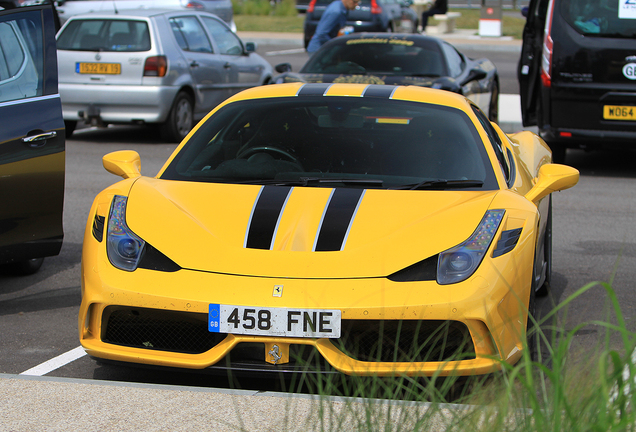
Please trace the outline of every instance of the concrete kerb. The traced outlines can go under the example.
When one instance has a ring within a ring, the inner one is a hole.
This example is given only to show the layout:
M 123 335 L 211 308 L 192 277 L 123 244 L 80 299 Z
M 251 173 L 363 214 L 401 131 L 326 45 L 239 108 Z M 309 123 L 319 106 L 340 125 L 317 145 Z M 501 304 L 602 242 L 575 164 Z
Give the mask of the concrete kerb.
M 18 431 L 37 430 L 72 430 L 77 427 L 85 431 L 153 430 L 188 431 L 198 430 L 297 431 L 313 430 L 320 423 L 329 430 L 359 430 L 359 418 L 365 418 L 364 413 L 371 409 L 376 419 L 380 420 L 390 412 L 390 417 L 421 424 L 421 418 L 426 418 L 427 430 L 445 430 L 460 412 L 469 412 L 480 407 L 468 405 L 391 401 L 387 400 L 335 397 L 322 397 L 310 395 L 150 384 L 0 374 L 0 395 L 4 402 L 0 409 L 0 430 Z
M 447 41 L 455 46 L 459 49 L 477 49 L 485 51 L 495 51 L 520 52 L 521 48 L 521 41 L 506 36 L 500 37 L 480 37 L 477 30 L 467 29 L 458 29 L 453 33 L 448 34 L 442 33 L 437 33 L 435 28 L 433 27 L 428 30 L 428 35 L 440 38 Z M 255 42 L 261 45 L 285 45 L 297 47 L 303 47 L 303 33 L 266 32 L 245 32 L 239 31 L 237 33 L 244 42 Z

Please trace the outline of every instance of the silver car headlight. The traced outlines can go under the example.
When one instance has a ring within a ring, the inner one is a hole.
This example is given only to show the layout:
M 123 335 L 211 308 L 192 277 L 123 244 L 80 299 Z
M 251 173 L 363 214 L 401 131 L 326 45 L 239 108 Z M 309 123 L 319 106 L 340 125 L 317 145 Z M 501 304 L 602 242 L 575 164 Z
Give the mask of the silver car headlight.
M 479 266 L 495 235 L 505 214 L 505 210 L 489 210 L 485 214 L 477 228 L 471 236 L 466 241 L 455 247 L 440 253 L 437 268 L 437 280 L 438 284 L 443 285 L 457 283 L 465 280 L 471 276 Z
M 107 239 L 106 244 L 108 257 L 112 265 L 120 269 L 128 271 L 134 271 L 138 265 L 145 245 L 144 241 L 130 230 L 125 221 L 127 201 L 127 197 L 116 195 L 113 200 L 108 218 Z

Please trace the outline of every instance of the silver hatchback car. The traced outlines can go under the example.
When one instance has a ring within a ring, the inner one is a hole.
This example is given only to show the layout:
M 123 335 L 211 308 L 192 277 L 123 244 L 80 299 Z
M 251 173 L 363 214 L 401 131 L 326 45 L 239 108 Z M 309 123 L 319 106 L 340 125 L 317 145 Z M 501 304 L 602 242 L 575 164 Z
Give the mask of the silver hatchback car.
M 92 13 L 71 17 L 59 31 L 57 37 L 59 80 L 59 89 L 68 138 L 80 120 L 92 125 L 117 124 L 158 124 L 165 139 L 172 142 L 182 140 L 192 128 L 194 121 L 201 119 L 220 102 L 243 89 L 269 83 L 272 76 L 272 66 L 256 52 L 254 43 L 243 43 L 227 25 L 213 14 L 194 11 L 131 10 L 117 13 Z

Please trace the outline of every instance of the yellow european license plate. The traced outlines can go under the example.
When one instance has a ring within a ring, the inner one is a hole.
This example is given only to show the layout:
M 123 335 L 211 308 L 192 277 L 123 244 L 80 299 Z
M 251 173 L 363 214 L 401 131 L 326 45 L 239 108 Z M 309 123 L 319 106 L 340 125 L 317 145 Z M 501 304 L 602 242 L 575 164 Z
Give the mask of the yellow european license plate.
M 90 63 L 82 62 L 76 64 L 76 72 L 82 74 L 121 74 L 121 64 L 117 63 Z
M 636 121 L 636 106 L 618 106 L 604 105 L 603 118 L 609 120 L 625 120 Z

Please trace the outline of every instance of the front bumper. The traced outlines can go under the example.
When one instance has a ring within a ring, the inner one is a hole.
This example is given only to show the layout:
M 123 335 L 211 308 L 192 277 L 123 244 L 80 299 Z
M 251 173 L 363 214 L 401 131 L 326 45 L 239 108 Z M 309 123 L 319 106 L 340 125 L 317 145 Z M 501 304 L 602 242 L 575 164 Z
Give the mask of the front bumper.
M 79 336 L 82 345 L 91 356 L 108 360 L 193 369 L 214 367 L 245 368 L 256 370 L 296 371 L 311 368 L 315 371 L 335 370 L 344 374 L 389 376 L 402 375 L 469 375 L 490 373 L 500 368 L 502 362 L 514 364 L 522 355 L 531 272 L 520 270 L 528 266 L 513 266 L 505 260 L 517 261 L 519 257 L 509 254 L 496 258 L 502 266 L 515 270 L 506 274 L 489 259 L 484 262 L 476 275 L 463 283 L 441 287 L 435 282 L 392 282 L 385 278 L 355 279 L 277 279 L 218 274 L 186 270 L 165 272 L 137 269 L 133 273 L 113 269 L 101 247 L 85 245 L 82 267 L 82 302 L 79 314 Z M 340 339 L 321 339 L 207 333 L 207 314 L 210 303 L 251 305 L 263 307 L 279 307 L 341 309 L 343 333 Z M 284 285 L 283 297 L 272 297 L 274 285 Z M 270 353 L 275 345 L 282 358 L 275 362 Z M 92 237 L 86 242 L 96 243 Z
M 175 97 L 179 90 L 179 87 L 140 85 L 133 86 L 123 85 L 103 85 L 69 84 L 60 83 L 59 88 L 62 104 L 63 118 L 67 121 L 83 121 L 90 122 L 92 116 L 104 123 L 160 123 L 165 121 L 170 110 Z

